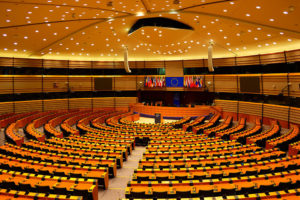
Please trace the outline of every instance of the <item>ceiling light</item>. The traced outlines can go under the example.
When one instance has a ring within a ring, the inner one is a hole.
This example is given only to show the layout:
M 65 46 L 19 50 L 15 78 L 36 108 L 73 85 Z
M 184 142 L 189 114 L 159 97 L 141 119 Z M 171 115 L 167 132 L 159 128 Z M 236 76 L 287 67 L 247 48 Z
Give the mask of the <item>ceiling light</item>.
M 168 13 L 173 14 L 177 14 L 179 13 L 175 10 L 172 10 Z
M 138 12 L 137 11 L 136 16 L 144 16 L 144 12 Z

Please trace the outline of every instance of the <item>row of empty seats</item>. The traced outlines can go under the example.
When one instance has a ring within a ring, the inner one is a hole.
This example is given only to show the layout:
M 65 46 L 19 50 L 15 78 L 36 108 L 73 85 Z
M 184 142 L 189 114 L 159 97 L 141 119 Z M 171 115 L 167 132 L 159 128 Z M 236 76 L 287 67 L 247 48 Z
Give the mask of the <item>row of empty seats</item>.
M 295 150 L 287 155 L 285 151 L 288 147 L 296 149 L 299 144 L 299 126 L 292 124 L 288 132 L 280 135 L 280 124 L 276 121 L 272 121 L 269 129 L 263 129 L 261 121 L 258 117 L 252 127 L 246 125 L 247 118 L 240 118 L 232 128 L 233 117 L 228 116 L 224 119 L 217 113 L 193 118 L 187 117 L 171 123 L 161 124 L 149 124 L 133 122 L 140 116 L 136 113 L 120 111 L 109 109 L 77 109 L 68 111 L 64 110 L 58 111 L 36 112 L 21 114 L 9 114 L 0 116 L 0 124 L 6 128 L 6 136 L 11 144 L 6 144 L 0 147 L 0 185 L 4 196 L 20 199 L 25 198 L 31 199 L 33 193 L 41 199 L 57 195 L 57 199 L 98 199 L 98 186 L 107 189 L 109 185 L 109 178 L 117 177 L 117 168 L 121 168 L 137 145 L 148 146 L 125 191 L 126 198 L 131 199 L 145 198 L 150 199 L 184 198 L 217 199 L 234 199 L 261 198 L 267 195 L 271 199 L 291 197 L 297 198 L 300 184 L 300 157 Z M 24 129 L 26 136 L 22 136 L 19 132 L 20 128 Z M 24 139 L 19 142 L 17 137 Z

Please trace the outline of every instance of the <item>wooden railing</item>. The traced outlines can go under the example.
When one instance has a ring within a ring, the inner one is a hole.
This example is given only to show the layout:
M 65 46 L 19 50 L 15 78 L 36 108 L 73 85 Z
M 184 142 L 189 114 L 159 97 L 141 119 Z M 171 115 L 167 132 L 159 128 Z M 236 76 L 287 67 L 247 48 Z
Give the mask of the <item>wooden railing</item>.
M 155 115 L 155 113 L 159 113 L 163 116 L 170 117 L 187 117 L 200 116 L 207 115 L 210 113 L 214 113 L 218 112 L 219 109 L 214 108 L 210 106 L 195 106 L 194 108 L 190 107 L 174 107 L 154 106 L 146 106 L 140 103 L 132 105 L 131 104 L 130 110 L 131 108 L 131 111 L 143 114 L 151 115 Z
M 215 100 L 215 105 L 222 108 L 223 118 L 229 115 L 233 116 L 235 119 L 243 117 L 247 118 L 247 122 L 253 122 L 258 118 L 263 120 L 263 124 L 271 124 L 272 120 L 278 120 L 278 121 L 282 127 L 287 128 L 292 124 L 300 124 L 300 108 L 268 104 L 249 102 L 240 101 L 222 100 Z

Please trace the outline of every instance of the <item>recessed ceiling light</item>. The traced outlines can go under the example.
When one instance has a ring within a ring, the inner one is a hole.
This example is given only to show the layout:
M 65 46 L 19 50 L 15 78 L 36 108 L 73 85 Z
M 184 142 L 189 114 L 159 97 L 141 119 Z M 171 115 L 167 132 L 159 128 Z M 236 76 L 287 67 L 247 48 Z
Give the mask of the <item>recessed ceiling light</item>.
M 272 18 L 268 20 L 272 22 L 274 21 L 276 21 Z
M 287 14 L 285 15 L 289 14 L 288 11 L 284 11 L 283 14 Z
M 261 6 L 256 6 L 256 9 L 261 9 Z

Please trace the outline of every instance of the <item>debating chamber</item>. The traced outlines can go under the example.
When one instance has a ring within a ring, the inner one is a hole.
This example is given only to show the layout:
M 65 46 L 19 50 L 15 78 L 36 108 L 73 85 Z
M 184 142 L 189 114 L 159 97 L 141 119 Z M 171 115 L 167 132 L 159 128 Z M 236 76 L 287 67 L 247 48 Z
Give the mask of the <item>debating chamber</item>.
M 0 200 L 280 200 L 300 200 L 300 0 L 0 0 Z

